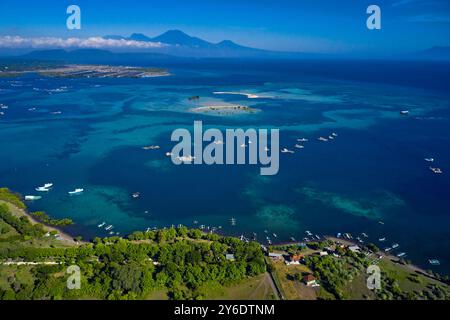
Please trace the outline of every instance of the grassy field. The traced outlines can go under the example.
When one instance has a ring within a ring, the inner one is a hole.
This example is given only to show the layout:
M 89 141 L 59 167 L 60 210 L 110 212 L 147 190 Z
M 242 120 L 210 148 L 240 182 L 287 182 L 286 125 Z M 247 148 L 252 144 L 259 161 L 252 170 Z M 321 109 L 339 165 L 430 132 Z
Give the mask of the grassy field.
M 1 219 L 0 220 L 0 240 L 2 239 L 6 239 L 11 237 L 19 235 L 19 233 L 11 226 L 5 222 Z
M 371 300 L 376 298 L 375 293 L 367 288 L 367 282 L 366 284 L 367 279 L 365 273 L 360 273 L 350 282 L 343 288 L 344 294 L 348 299 L 357 300 L 366 300 L 370 299 Z
M 0 275 L 1 273 L 0 282 L 0 288 L 5 290 L 10 287 L 9 282 L 16 282 L 21 285 L 30 285 L 34 282 L 34 278 L 31 272 L 31 266 L 8 266 L 0 265 Z
M 165 289 L 161 289 L 163 290 L 157 290 L 153 291 L 147 295 L 146 300 L 167 300 L 169 299 L 167 290 Z
M 398 283 L 400 288 L 405 291 L 418 291 L 430 285 L 442 285 L 442 283 L 436 280 L 426 276 L 418 274 L 404 265 L 387 260 L 382 260 L 379 264 L 380 269 L 384 272 L 390 277 L 395 279 Z
M 203 294 L 206 299 L 216 300 L 220 299 L 227 300 L 272 300 L 276 299 L 276 296 L 272 289 L 270 282 L 270 276 L 266 273 L 265 273 L 258 276 L 244 280 L 240 284 L 227 287 L 225 287 L 215 284 L 206 285 L 199 289 Z
M 288 300 L 313 300 L 317 298 L 317 293 L 318 289 L 312 288 L 307 286 L 296 279 L 296 275 L 302 275 L 311 273 L 310 269 L 304 265 L 293 265 L 287 266 L 284 262 L 280 261 L 276 261 L 271 263 L 274 268 L 274 273 L 280 285 L 283 296 Z

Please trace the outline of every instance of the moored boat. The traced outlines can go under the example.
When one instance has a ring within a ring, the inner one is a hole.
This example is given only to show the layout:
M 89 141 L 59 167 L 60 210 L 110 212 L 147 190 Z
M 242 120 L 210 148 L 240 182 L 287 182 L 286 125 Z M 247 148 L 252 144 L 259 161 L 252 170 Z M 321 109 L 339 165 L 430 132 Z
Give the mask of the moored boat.
M 27 195 L 25 196 L 25 200 L 30 201 L 40 200 L 42 198 L 41 196 Z
M 73 195 L 80 194 L 84 192 L 84 189 L 82 188 L 76 188 L 75 190 L 71 191 L 68 192 L 69 195 Z

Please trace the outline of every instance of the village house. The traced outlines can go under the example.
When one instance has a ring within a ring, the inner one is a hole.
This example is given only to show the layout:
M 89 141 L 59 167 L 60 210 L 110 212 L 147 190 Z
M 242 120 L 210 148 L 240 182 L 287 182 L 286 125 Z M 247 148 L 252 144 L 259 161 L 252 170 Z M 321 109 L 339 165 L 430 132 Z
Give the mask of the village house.
M 280 261 L 284 260 L 284 258 L 282 254 L 281 253 L 277 253 L 271 252 L 269 254 L 269 258 L 273 260 Z
M 303 277 L 303 281 L 307 286 L 312 287 L 316 287 L 320 285 L 317 283 L 317 279 L 311 274 L 309 274 Z
M 305 257 L 304 256 L 300 254 L 293 254 L 295 255 L 291 255 L 288 260 L 285 261 L 286 265 L 299 265 L 301 260 Z
M 235 260 L 234 254 L 226 254 L 226 260 L 232 261 L 236 261 Z

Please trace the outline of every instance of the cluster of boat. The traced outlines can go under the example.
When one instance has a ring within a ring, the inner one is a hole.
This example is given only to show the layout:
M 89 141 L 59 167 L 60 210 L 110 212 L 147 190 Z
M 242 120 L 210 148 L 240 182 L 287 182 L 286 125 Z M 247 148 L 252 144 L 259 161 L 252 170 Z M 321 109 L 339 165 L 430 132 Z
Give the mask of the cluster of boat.
M 327 137 L 322 137 L 324 136 L 319 137 L 318 140 L 324 142 L 328 142 L 329 140 L 333 140 L 338 136 L 334 131 L 332 134 Z
M 444 172 L 438 167 L 434 167 L 430 165 L 429 168 L 434 174 L 441 174 Z M 433 158 L 425 158 L 424 160 L 429 163 L 434 163 L 435 159 Z
M 332 140 L 339 136 L 338 135 L 338 134 L 334 132 L 329 135 L 325 137 L 324 136 L 320 136 L 317 140 L 319 141 L 326 142 Z M 303 149 L 305 148 L 304 143 L 309 141 L 309 139 L 305 138 L 298 138 L 296 141 L 300 143 L 296 143 L 294 146 L 295 149 Z M 281 153 L 288 153 L 292 154 L 296 152 L 287 148 L 283 148 L 279 151 L 281 151 Z
M 53 186 L 53 183 L 46 183 L 42 186 L 39 186 L 34 189 L 38 192 L 49 192 Z M 31 201 L 39 200 L 43 197 L 40 196 L 32 195 L 26 195 L 24 200 Z
M 119 232 L 115 232 L 111 230 L 114 229 L 114 226 L 110 224 L 111 225 L 105 225 L 107 224 L 106 222 L 102 222 L 102 223 L 98 225 L 98 228 L 104 228 L 105 231 L 109 232 L 110 235 L 118 235 L 121 233 Z
M 0 108 L 1 110 L 5 110 L 8 109 L 8 106 L 2 103 L 0 103 Z M 6 114 L 2 111 L 0 111 L 0 115 L 4 115 Z
M 35 191 L 43 193 L 44 192 L 49 192 L 52 188 L 55 185 L 52 183 L 46 183 L 42 186 L 39 186 L 35 188 Z M 26 195 L 24 200 L 31 201 L 39 200 L 43 197 L 40 196 L 34 195 Z M 75 195 L 80 194 L 84 192 L 84 189 L 82 188 L 77 188 L 73 190 L 68 192 L 69 195 Z
M 399 246 L 399 244 L 397 243 L 393 243 L 390 247 L 386 247 L 383 251 L 387 253 L 393 250 L 398 248 Z M 405 252 L 401 252 L 396 255 L 399 258 L 407 256 Z M 387 241 L 386 237 L 383 237 L 378 239 L 379 242 L 383 242 Z

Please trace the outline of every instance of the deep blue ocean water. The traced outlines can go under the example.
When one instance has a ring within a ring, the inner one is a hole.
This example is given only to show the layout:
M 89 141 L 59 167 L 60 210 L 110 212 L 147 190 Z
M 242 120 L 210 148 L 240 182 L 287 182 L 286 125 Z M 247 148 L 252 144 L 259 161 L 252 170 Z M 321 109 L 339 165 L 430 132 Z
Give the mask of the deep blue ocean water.
M 356 236 L 365 231 L 371 241 L 383 248 L 398 242 L 399 246 L 395 253 L 404 252 L 415 264 L 449 274 L 450 261 L 450 65 L 445 63 L 364 61 L 235 61 L 211 60 L 187 64 L 167 65 L 172 76 L 146 79 L 68 79 L 46 78 L 35 75 L 0 79 L 0 102 L 9 106 L 0 117 L 0 184 L 23 194 L 36 194 L 34 188 L 47 182 L 54 182 L 54 188 L 40 200 L 28 204 L 32 210 L 44 210 L 53 217 L 72 217 L 76 223 L 66 231 L 88 238 L 109 234 L 96 226 L 104 220 L 122 234 L 151 227 L 161 227 L 173 224 L 221 226 L 220 233 L 251 236 L 254 231 L 262 243 L 268 235 L 274 242 L 288 241 L 291 236 L 302 240 L 307 229 L 318 235 L 349 232 Z M 293 154 L 281 154 L 280 171 L 276 176 L 259 176 L 259 166 L 176 166 L 164 155 L 175 145 L 169 140 L 172 129 L 192 128 L 194 120 L 202 120 L 205 127 L 230 128 L 280 128 L 281 147 L 293 148 L 297 138 L 308 138 L 304 148 Z M 193 107 L 224 103 L 244 105 L 259 109 L 259 113 L 228 116 L 201 115 L 188 111 Z M 249 99 L 243 95 L 216 95 L 216 91 L 253 93 L 271 98 Z M 434 165 L 443 169 L 443 175 L 434 175 L 425 161 L 427 157 L 436 158 Z M 334 141 L 318 142 L 318 136 L 329 136 L 333 131 L 339 135 Z M 82 195 L 69 197 L 67 192 L 78 187 L 86 188 Z M 429 258 L 440 259 L 441 267 L 428 266 Z M 160 150 L 141 150 L 145 145 L 160 145 Z M 201 97 L 198 103 L 187 99 L 195 94 Z M 400 110 L 410 109 L 409 116 L 400 116 Z M 134 191 L 142 194 L 137 200 L 130 196 Z M 236 218 L 236 226 L 229 224 L 232 217 Z M 387 237 L 386 242 L 378 242 L 379 237 Z

